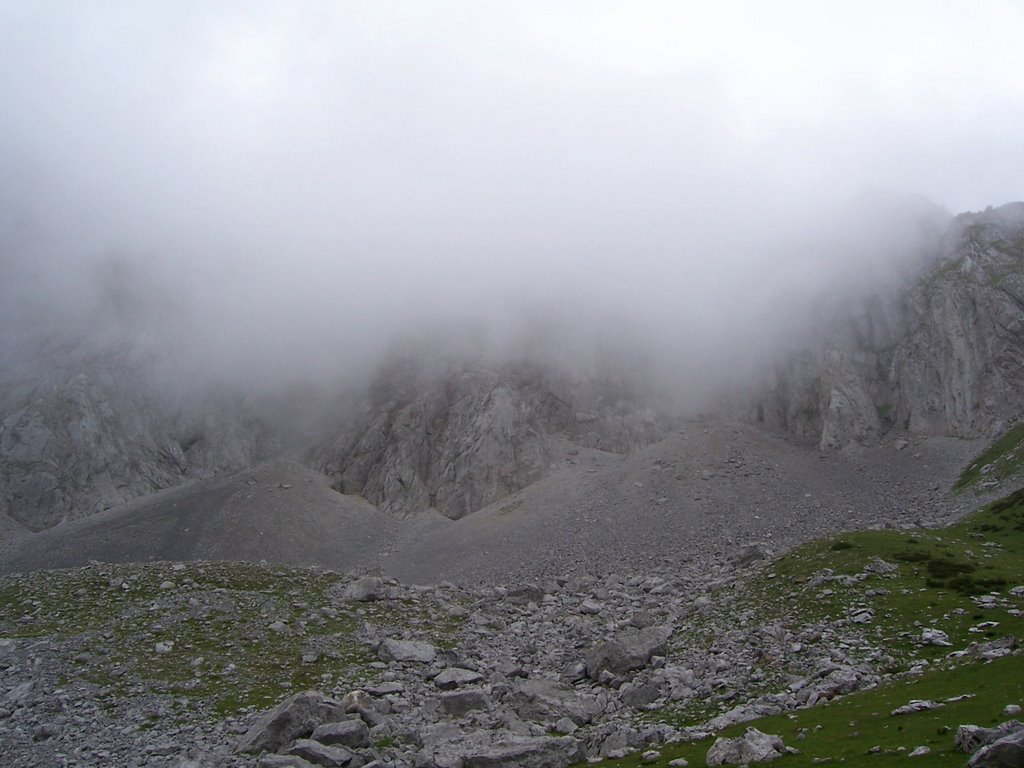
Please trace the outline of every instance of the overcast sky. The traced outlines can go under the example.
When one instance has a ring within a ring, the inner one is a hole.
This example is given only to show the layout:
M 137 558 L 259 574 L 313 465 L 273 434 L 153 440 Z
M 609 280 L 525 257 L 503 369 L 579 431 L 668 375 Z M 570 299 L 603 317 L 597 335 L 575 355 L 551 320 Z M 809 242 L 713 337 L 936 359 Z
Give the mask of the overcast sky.
M 524 311 L 536 318 L 548 311 L 636 326 L 641 333 L 677 332 L 680 347 L 700 337 L 726 346 L 798 292 L 824 286 L 853 251 L 888 258 L 877 201 L 918 194 L 954 213 L 1024 198 L 1024 3 L 995 0 L 955 2 L 480 2 L 55 2 L 6 0 L 0 10 L 0 255 L 23 299 L 38 284 L 51 299 L 71 297 L 96 260 L 115 254 L 148 275 L 160 293 L 180 292 L 212 355 L 234 367 L 338 365 L 428 322 Z M 893 238 L 906 236 L 897 213 Z

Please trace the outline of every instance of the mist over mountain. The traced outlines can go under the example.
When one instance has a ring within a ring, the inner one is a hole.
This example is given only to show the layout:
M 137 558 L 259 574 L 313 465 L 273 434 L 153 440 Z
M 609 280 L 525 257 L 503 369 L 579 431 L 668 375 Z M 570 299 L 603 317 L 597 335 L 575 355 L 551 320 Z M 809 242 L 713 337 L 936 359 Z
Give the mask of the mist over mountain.
M 915 293 L 908 286 L 956 256 L 951 213 L 1024 197 L 1016 170 L 1024 161 L 1013 126 L 1021 124 L 1019 7 L 992 1 L 983 13 L 951 14 L 913 3 L 887 11 L 884 29 L 853 7 L 831 11 L 785 3 L 766 8 L 646 6 L 627 12 L 615 4 L 352 5 L 186 4 L 142 7 L 7 5 L 0 12 L 0 396 L 3 502 L 12 525 L 34 528 L 97 511 L 180 482 L 241 469 L 281 451 L 330 470 L 333 484 L 403 510 L 454 493 L 460 515 L 533 482 L 567 450 L 637 450 L 682 418 L 717 410 L 838 447 L 869 443 L 897 429 L 974 436 L 1012 419 L 1014 376 L 1013 309 L 982 311 L 957 338 L 977 355 L 942 350 L 944 335 L 973 302 L 986 307 L 1008 294 L 977 286 Z M 378 397 L 393 361 L 405 359 L 432 373 L 394 382 L 394 394 Z M 460 460 L 463 441 L 516 454 Z M 965 362 L 976 375 L 952 385 L 948 372 Z M 1004 267 L 982 266 L 978 273 L 1003 282 Z M 474 468 L 445 486 L 459 460 Z M 436 428 L 458 401 L 464 414 Z M 999 360 L 999 377 L 977 374 Z

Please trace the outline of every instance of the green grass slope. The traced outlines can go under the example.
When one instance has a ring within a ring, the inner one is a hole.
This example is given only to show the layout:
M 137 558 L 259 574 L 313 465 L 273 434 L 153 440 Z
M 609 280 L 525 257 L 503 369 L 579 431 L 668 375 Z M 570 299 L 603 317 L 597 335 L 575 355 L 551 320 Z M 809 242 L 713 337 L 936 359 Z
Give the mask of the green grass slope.
M 715 600 L 745 624 L 776 622 L 795 632 L 833 621 L 863 641 L 864 649 L 886 648 L 890 680 L 876 687 L 840 697 L 822 706 L 810 707 L 729 727 L 721 735 L 736 736 L 750 726 L 782 736 L 786 744 L 801 751 L 772 763 L 781 767 L 832 764 L 876 766 L 921 765 L 921 759 L 908 757 L 916 747 L 929 747 L 926 765 L 961 766 L 967 756 L 952 749 L 956 727 L 966 723 L 990 726 L 1008 719 L 1002 712 L 1007 703 L 1024 704 L 1024 658 L 1019 650 L 997 658 L 998 647 L 1024 635 L 1024 596 L 1009 590 L 1024 583 L 1024 493 L 1023 489 L 986 506 L 954 526 L 931 530 L 875 530 L 856 532 L 802 546 L 756 573 L 720 589 Z M 645 714 L 644 720 L 667 722 L 680 727 L 694 726 L 737 703 L 698 702 Z M 704 765 L 711 738 L 663 748 L 661 760 L 647 764 L 658 766 L 683 756 L 693 765 Z M 786 659 L 765 660 L 765 693 L 785 686 Z M 952 700 L 933 710 L 898 716 L 889 713 L 913 699 Z M 921 643 L 922 632 L 929 627 L 948 634 L 949 647 Z M 864 578 L 866 567 L 880 559 L 896 568 Z M 637 766 L 641 759 L 636 755 L 603 763 L 608 766 Z M 851 622 L 849 616 L 866 609 L 874 613 L 871 621 L 862 625 Z

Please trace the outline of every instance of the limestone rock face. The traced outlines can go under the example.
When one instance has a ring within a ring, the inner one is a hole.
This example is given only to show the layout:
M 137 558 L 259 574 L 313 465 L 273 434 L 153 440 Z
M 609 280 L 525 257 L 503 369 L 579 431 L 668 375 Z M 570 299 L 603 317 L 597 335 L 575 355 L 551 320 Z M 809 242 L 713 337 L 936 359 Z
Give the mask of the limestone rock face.
M 237 470 L 260 460 L 271 442 L 248 408 L 237 399 L 210 388 L 199 401 L 177 402 L 144 373 L 145 364 L 115 351 L 84 353 L 72 348 L 57 362 L 49 361 L 43 375 L 6 382 L 0 401 L 0 511 L 32 531 L 47 528 L 65 519 L 88 515 L 190 479 L 209 477 L 220 472 Z
M 980 213 L 958 215 L 919 276 L 888 296 L 872 296 L 853 308 L 848 307 L 830 319 L 818 345 L 794 354 L 774 372 L 765 389 L 757 396 L 750 415 L 753 420 L 802 435 L 817 437 L 822 448 L 838 448 L 874 442 L 893 429 L 917 434 L 974 437 L 997 432 L 1024 410 L 1024 203 L 1014 203 Z
M 453 519 L 461 518 L 546 476 L 556 462 L 582 447 L 624 454 L 663 437 L 664 426 L 656 423 L 655 414 L 606 382 L 582 381 L 533 365 L 452 365 L 427 373 L 424 362 L 405 358 L 382 370 L 369 395 L 362 414 L 353 423 L 310 453 L 311 465 L 336 479 L 336 488 L 344 493 L 360 495 L 383 510 L 402 516 L 432 508 Z

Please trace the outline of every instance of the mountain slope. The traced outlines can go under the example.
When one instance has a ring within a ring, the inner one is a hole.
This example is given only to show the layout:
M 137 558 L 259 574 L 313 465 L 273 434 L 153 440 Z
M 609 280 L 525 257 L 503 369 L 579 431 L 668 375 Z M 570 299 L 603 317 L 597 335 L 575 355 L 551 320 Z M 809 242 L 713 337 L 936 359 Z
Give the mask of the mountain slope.
M 90 515 L 184 481 L 237 470 L 257 462 L 274 443 L 243 401 L 213 387 L 193 393 L 187 403 L 163 393 L 149 372 L 150 363 L 115 349 L 98 350 L 72 345 L 59 350 L 37 376 L 6 384 L 0 415 L 0 511 L 32 531 L 47 528 L 63 520 Z
M 926 273 L 891 297 L 869 297 L 852 309 L 844 308 L 827 323 L 824 338 L 818 345 L 794 353 L 776 369 L 766 389 L 756 395 L 750 417 L 757 421 L 815 437 L 823 447 L 841 448 L 851 444 L 872 442 L 892 430 L 919 434 L 975 437 L 1000 431 L 1024 411 L 1024 203 L 1014 203 L 980 213 L 957 216 Z
M 462 518 L 546 476 L 553 465 L 584 448 L 626 453 L 660 438 L 668 424 L 612 382 L 575 377 L 530 363 L 489 366 L 478 364 L 447 365 L 429 372 L 422 360 L 412 357 L 399 360 L 381 371 L 360 414 L 348 427 L 310 452 L 311 465 L 336 479 L 336 487 L 344 493 L 361 495 L 384 511 L 405 515 L 433 508 L 452 519 Z

